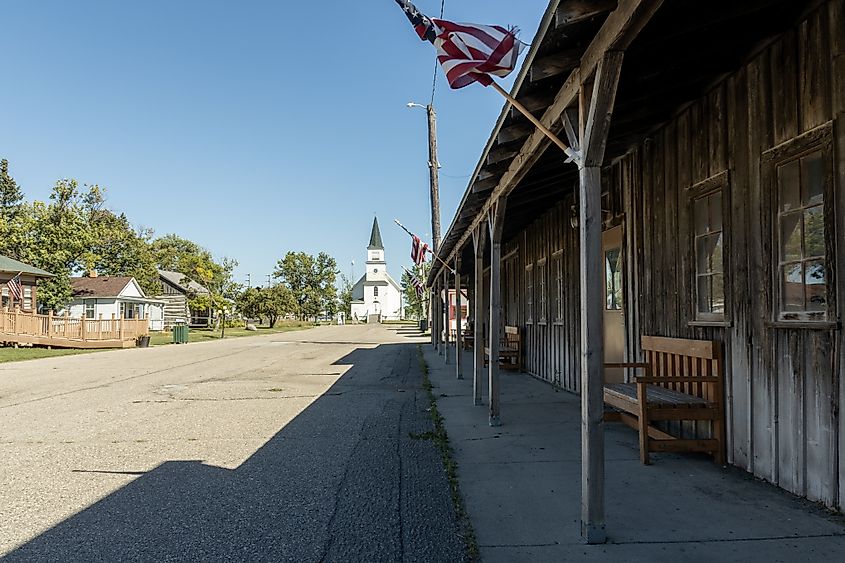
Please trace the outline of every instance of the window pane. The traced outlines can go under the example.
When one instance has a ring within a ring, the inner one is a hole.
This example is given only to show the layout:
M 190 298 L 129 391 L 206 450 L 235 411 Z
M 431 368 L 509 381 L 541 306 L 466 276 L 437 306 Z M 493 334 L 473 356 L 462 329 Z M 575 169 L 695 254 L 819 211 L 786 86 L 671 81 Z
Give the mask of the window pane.
M 695 200 L 694 205 L 694 216 L 695 232 L 697 235 L 706 234 L 710 229 L 709 215 L 708 198 L 706 197 Z
M 782 311 L 800 311 L 804 310 L 804 288 L 801 263 L 796 263 L 783 266 L 781 279 L 782 289 L 781 293 L 782 307 Z
M 711 276 L 712 283 L 711 284 L 712 306 L 711 312 L 717 314 L 724 314 L 725 308 L 725 302 L 724 279 L 723 275 L 719 274 Z
M 781 216 L 781 261 L 800 260 L 802 256 L 801 247 L 801 213 L 789 213 Z
M 708 197 L 709 205 L 710 227 L 712 231 L 722 231 L 722 193 L 720 191 L 714 193 Z
M 805 263 L 805 284 L 807 311 L 826 311 L 827 307 L 826 289 L 826 278 L 825 265 L 824 261 L 819 260 L 815 261 L 810 261 Z
M 778 168 L 779 199 L 780 205 L 780 210 L 785 211 L 794 210 L 800 207 L 801 203 L 799 177 L 799 161 L 796 160 L 783 165 Z
M 721 231 L 707 236 L 699 237 L 696 242 L 696 257 L 697 261 L 696 265 L 698 274 L 703 274 L 723 271 L 722 262 L 722 241 L 723 239 Z
M 711 286 L 710 276 L 699 276 L 697 279 L 697 293 L 698 311 L 702 313 L 710 313 L 712 309 Z
M 821 151 L 817 151 L 801 159 L 801 168 L 803 192 L 803 201 L 804 205 L 813 205 L 822 203 L 824 200 L 824 187 L 826 171 Z
M 606 290 L 606 306 L 607 310 L 620 310 L 622 306 L 621 269 L 621 248 L 614 248 L 606 251 L 605 256 Z
M 821 257 L 825 256 L 824 225 L 823 205 L 809 208 L 804 210 L 804 229 L 805 257 Z

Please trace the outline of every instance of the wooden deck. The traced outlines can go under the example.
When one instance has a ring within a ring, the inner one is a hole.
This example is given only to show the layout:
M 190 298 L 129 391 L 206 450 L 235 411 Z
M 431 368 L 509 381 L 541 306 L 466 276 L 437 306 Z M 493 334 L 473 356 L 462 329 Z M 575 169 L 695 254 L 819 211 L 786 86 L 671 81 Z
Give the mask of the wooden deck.
M 128 348 L 135 347 L 137 338 L 149 334 L 148 319 L 126 319 L 119 317 L 108 319 L 79 319 L 66 316 L 42 315 L 3 309 L 0 313 L 0 343 L 45 346 L 61 348 L 96 349 L 109 348 Z

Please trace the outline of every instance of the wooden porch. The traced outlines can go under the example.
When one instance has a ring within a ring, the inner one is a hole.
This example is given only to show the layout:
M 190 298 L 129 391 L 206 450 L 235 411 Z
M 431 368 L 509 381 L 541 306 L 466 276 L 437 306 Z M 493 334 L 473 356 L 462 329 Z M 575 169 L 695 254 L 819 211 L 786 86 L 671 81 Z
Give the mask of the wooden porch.
M 128 348 L 135 347 L 137 337 L 149 335 L 148 319 L 125 319 L 121 316 L 108 319 L 80 319 L 67 316 L 41 315 L 15 310 L 1 309 L 0 314 L 0 342 L 17 345 L 19 344 L 63 348 L 93 349 L 114 348 Z

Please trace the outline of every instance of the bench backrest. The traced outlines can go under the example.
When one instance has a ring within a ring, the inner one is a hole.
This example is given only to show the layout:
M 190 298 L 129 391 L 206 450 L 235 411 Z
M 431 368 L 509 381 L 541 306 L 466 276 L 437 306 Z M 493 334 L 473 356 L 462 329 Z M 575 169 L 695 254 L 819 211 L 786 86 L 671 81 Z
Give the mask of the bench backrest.
M 721 346 L 717 341 L 697 340 L 651 336 L 643 336 L 641 343 L 645 361 L 650 364 L 652 375 L 660 377 L 707 376 L 722 378 Z M 708 383 L 667 382 L 661 386 L 711 401 L 721 401 L 722 381 L 718 384 Z
M 513 347 L 519 347 L 520 341 L 520 332 L 519 327 L 513 326 L 504 326 L 504 332 L 503 343 L 508 346 Z

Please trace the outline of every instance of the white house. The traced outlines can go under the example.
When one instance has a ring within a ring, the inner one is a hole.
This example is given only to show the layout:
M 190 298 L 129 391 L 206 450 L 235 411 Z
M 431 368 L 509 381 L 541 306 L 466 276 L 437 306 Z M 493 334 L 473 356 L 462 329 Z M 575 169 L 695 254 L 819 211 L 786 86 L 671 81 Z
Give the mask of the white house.
M 71 318 L 107 319 L 122 316 L 127 319 L 142 318 L 148 316 L 151 331 L 164 330 L 164 304 L 162 300 L 147 298 L 134 277 L 118 276 L 97 276 L 95 272 L 83 277 L 71 278 L 71 282 L 73 299 L 66 309 Z
M 379 322 L 383 320 L 398 320 L 404 318 L 404 311 L 401 287 L 388 273 L 384 250 L 377 219 L 374 217 L 370 240 L 367 250 L 366 272 L 352 288 L 352 301 L 351 310 L 353 318 L 370 322 Z

